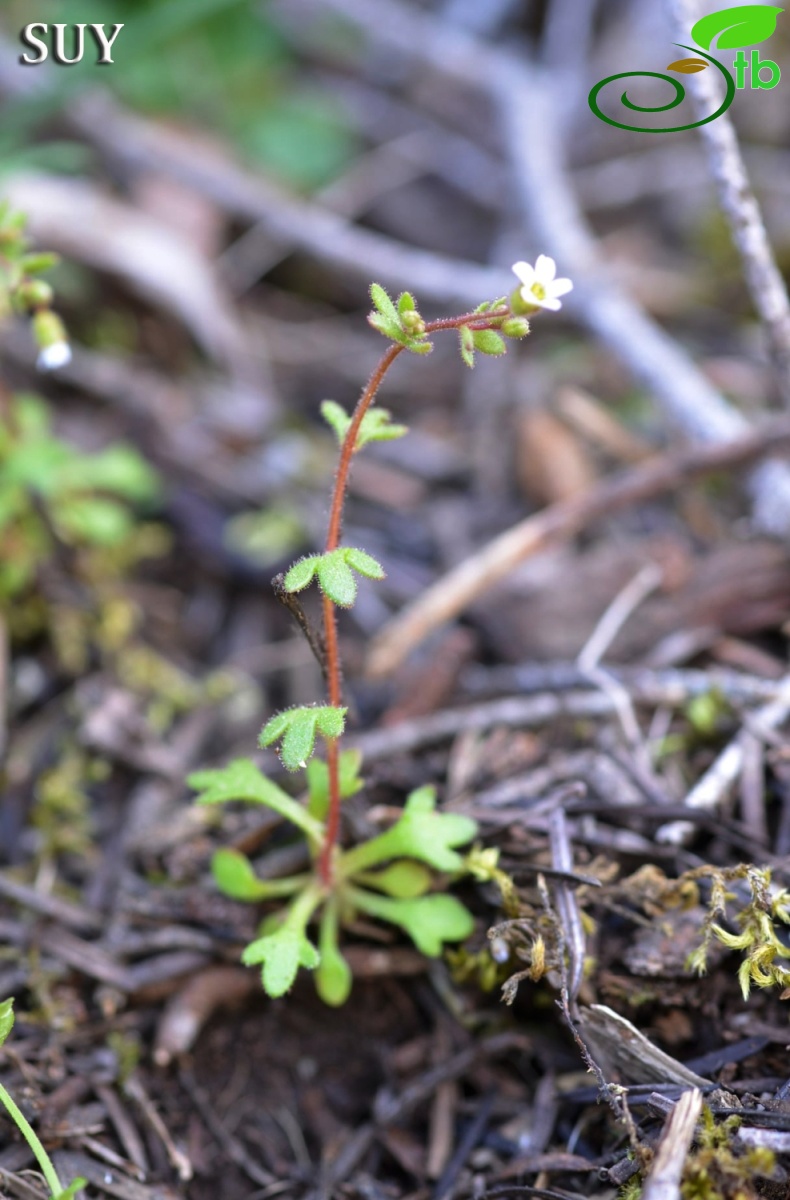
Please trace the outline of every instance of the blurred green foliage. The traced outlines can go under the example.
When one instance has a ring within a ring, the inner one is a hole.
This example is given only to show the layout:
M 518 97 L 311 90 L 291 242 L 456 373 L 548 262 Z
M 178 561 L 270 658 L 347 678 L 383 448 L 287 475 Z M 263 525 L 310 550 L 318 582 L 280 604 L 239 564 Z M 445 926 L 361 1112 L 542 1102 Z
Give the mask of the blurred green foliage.
M 291 52 L 267 12 L 267 4 L 241 0 L 46 0 L 34 14 L 29 0 L 6 0 L 3 28 L 14 39 L 32 19 L 47 22 L 125 24 L 113 47 L 114 66 L 97 69 L 92 38 L 82 63 L 69 67 L 31 69 L 46 72 L 47 96 L 8 107 L 0 136 L 0 159 L 29 162 L 59 170 L 81 170 L 87 163 L 83 148 L 61 140 L 37 147 L 31 134 L 43 116 L 55 111 L 65 94 L 89 86 L 109 86 L 127 104 L 146 114 L 174 116 L 224 137 L 253 164 L 265 167 L 294 186 L 310 190 L 334 176 L 354 151 L 354 140 L 329 92 L 300 78 Z
M 154 472 L 131 446 L 116 444 L 96 453 L 85 454 L 53 434 L 48 407 L 37 396 L 23 395 L 4 400 L 0 407 L 0 609 L 9 617 L 12 633 L 36 633 L 35 607 L 26 603 L 35 592 L 38 575 L 64 553 L 83 556 L 81 578 L 111 578 L 151 547 L 139 543 L 140 524 L 134 507 L 155 503 L 159 493 L 159 482 Z

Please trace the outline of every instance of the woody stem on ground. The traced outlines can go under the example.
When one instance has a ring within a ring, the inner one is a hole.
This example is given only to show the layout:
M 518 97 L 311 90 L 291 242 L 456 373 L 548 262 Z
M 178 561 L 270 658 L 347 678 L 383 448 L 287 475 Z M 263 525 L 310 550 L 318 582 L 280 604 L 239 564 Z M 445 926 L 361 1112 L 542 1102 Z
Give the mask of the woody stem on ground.
M 328 554 L 338 548 L 341 534 L 343 510 L 351 465 L 363 419 L 374 399 L 390 367 L 405 347 L 394 342 L 379 360 L 359 398 L 342 444 L 333 490 L 328 528 L 324 551 Z M 319 876 L 324 886 L 330 890 L 334 881 L 333 854 L 338 837 L 340 818 L 339 739 L 326 739 L 329 800 L 325 835 L 319 858 Z M 331 599 L 324 595 L 322 600 L 328 697 L 331 707 L 341 706 L 341 669 L 335 608 Z M 425 323 L 425 335 L 467 325 L 473 331 L 498 328 L 509 313 L 509 308 L 501 307 L 484 313 L 470 313 Z

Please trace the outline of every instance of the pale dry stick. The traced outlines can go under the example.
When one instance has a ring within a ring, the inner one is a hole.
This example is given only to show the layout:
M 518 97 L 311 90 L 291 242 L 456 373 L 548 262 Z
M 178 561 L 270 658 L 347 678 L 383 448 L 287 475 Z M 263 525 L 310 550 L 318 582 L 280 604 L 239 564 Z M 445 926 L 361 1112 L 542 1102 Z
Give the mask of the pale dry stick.
M 654 396 L 669 419 L 691 439 L 703 442 L 727 441 L 747 431 L 748 423 L 707 380 L 676 341 L 665 333 L 609 276 L 571 186 L 557 119 L 561 98 L 550 72 L 529 64 L 522 56 L 487 44 L 413 6 L 393 0 L 377 0 L 375 7 L 366 0 L 297 0 L 301 8 L 325 7 L 348 17 L 382 47 L 427 65 L 436 73 L 492 98 L 498 107 L 514 181 L 508 197 L 522 211 L 525 228 L 542 251 L 551 255 L 574 281 L 574 289 L 565 303 L 575 318 L 602 342 Z M 790 472 L 785 465 L 771 461 L 759 465 L 748 482 L 756 523 L 765 531 L 784 537 L 790 533 Z
M 687 795 L 684 806 L 691 809 L 711 811 L 717 809 L 738 780 L 744 765 L 746 747 L 750 738 L 761 733 L 769 734 L 779 728 L 790 715 L 790 674 L 782 681 L 776 699 L 755 711 L 750 717 L 748 729 L 740 731 L 718 756 L 708 770 Z M 680 820 L 664 824 L 656 831 L 656 840 L 665 844 L 684 845 L 693 835 L 695 827 L 691 822 Z
M 567 986 L 569 1005 L 574 1006 L 583 977 L 586 943 L 580 910 L 575 892 L 567 880 L 552 881 L 551 889 L 554 894 L 557 914 L 562 925 L 568 957 Z M 553 867 L 556 871 L 573 874 L 574 869 L 573 854 L 565 812 L 561 806 L 557 806 L 550 814 L 548 820 L 549 838 Z
M 684 1093 L 676 1103 L 662 1135 L 649 1174 L 642 1191 L 642 1200 L 681 1200 L 680 1186 L 687 1155 L 693 1140 L 695 1130 L 702 1108 L 703 1099 L 701 1091 L 695 1088 Z
M 740 256 L 744 275 L 753 304 L 764 327 L 780 390 L 785 404 L 790 405 L 790 299 L 771 247 L 758 202 L 752 189 L 733 124 L 728 113 L 699 128 L 721 207 L 730 229 L 733 241 Z M 699 119 L 713 110 L 721 101 L 715 71 L 707 70 L 688 76 L 692 103 Z M 675 35 L 679 42 L 689 42 L 690 29 L 701 14 L 696 0 L 665 0 L 675 28 Z
M 663 573 L 656 563 L 649 563 L 639 571 L 610 603 L 577 658 L 577 665 L 590 682 L 611 696 L 617 712 L 624 735 L 639 757 L 641 767 L 650 770 L 649 754 L 627 689 L 608 671 L 600 666 L 600 660 L 625 624 L 644 601 L 662 583 Z
M 369 676 L 380 677 L 389 674 L 435 629 L 449 621 L 535 553 L 549 545 L 568 540 L 600 518 L 676 488 L 691 479 L 710 472 L 742 465 L 790 443 L 790 421 L 784 417 L 765 423 L 733 441 L 656 456 L 642 464 L 608 478 L 585 493 L 549 507 L 512 527 L 437 581 L 387 625 L 373 642 L 367 666 Z
M 591 671 L 599 665 L 602 658 L 626 623 L 643 602 L 662 584 L 663 572 L 656 563 L 650 562 L 629 581 L 612 601 L 599 620 L 593 632 L 577 657 L 577 664 L 582 671 Z

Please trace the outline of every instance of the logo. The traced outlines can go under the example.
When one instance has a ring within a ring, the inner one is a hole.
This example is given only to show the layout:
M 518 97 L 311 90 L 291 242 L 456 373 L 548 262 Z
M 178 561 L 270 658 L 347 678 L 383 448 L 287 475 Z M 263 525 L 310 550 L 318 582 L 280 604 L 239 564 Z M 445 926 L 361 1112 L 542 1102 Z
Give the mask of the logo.
M 640 113 L 658 113 L 671 111 L 685 100 L 685 89 L 681 82 L 667 75 L 651 71 L 629 71 L 610 76 L 598 82 L 590 91 L 588 101 L 590 109 L 601 120 L 620 129 L 648 133 L 663 133 L 678 132 L 704 125 L 718 118 L 730 107 L 736 92 L 749 86 L 752 90 L 772 90 L 781 79 L 781 68 L 772 60 L 760 57 L 760 51 L 753 49 L 748 57 L 744 49 L 767 41 L 775 31 L 777 19 L 783 8 L 760 4 L 731 7 L 705 16 L 694 24 L 690 33 L 697 46 L 675 43 L 679 48 L 691 51 L 694 56 L 673 61 L 665 69 L 681 74 L 697 73 L 712 66 L 720 73 L 725 84 L 725 96 L 716 111 L 701 119 L 687 124 L 646 128 L 616 120 L 604 113 L 599 104 L 600 93 L 608 85 L 620 80 L 653 78 L 668 82 L 674 90 L 674 97 L 666 104 L 651 107 L 638 104 L 631 100 L 625 90 L 620 97 L 620 103 L 630 111 Z M 717 38 L 716 51 L 737 50 L 731 71 L 706 51 L 711 49 Z

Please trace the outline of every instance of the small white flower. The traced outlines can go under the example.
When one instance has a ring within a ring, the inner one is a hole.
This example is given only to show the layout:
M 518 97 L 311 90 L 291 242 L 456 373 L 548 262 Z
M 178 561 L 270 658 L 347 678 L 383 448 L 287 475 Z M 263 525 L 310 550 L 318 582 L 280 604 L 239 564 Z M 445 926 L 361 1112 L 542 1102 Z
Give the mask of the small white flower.
M 68 343 L 64 341 L 58 341 L 40 350 L 37 360 L 37 368 L 41 371 L 50 371 L 58 369 L 69 364 L 72 357 L 72 352 Z
M 539 255 L 534 267 L 530 264 L 522 261 L 514 264 L 512 269 L 523 286 L 519 289 L 521 297 L 526 304 L 558 312 L 562 306 L 559 298 L 572 290 L 572 281 L 566 278 L 556 278 L 556 263 L 550 256 Z

